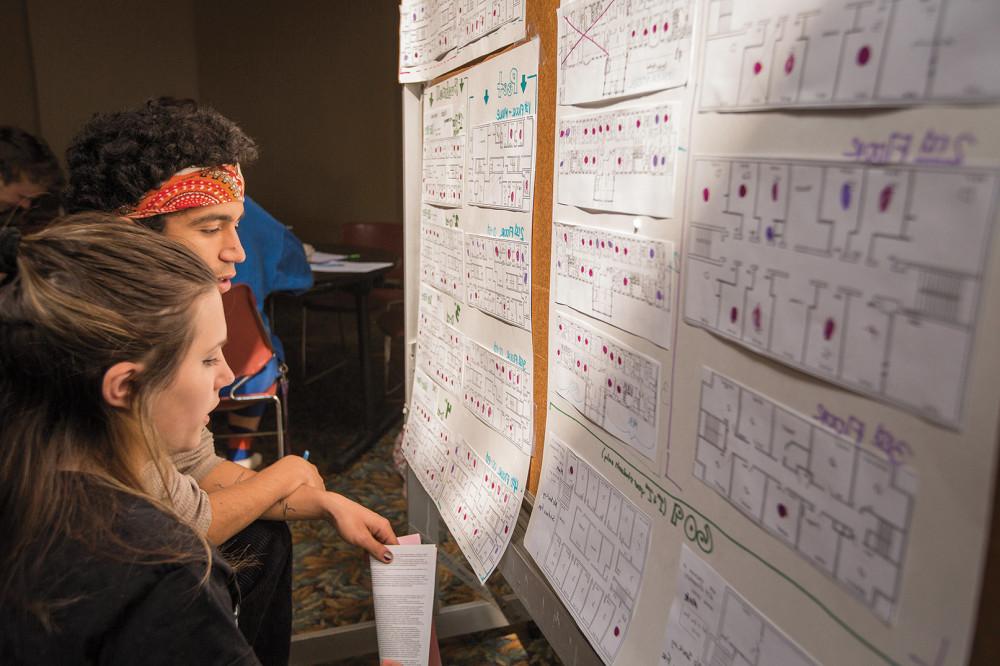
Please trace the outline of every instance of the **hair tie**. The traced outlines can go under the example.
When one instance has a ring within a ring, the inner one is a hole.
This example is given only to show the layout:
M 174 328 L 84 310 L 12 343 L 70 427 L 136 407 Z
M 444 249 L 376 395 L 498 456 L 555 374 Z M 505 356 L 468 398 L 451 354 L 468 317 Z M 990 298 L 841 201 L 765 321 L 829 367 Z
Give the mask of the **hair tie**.
M 17 272 L 17 258 L 21 237 L 21 233 L 19 229 L 13 227 L 0 230 L 0 272 L 10 276 Z

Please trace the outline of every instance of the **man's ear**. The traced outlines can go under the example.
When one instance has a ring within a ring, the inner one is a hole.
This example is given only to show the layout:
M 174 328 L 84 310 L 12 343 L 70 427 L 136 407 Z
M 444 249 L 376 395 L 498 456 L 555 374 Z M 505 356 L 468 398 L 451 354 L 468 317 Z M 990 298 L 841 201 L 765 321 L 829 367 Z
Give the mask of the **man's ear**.
M 140 364 L 133 362 L 118 362 L 105 372 L 102 383 L 102 396 L 105 402 L 111 406 L 128 409 L 131 405 L 132 391 L 132 383 L 136 376 L 143 368 Z

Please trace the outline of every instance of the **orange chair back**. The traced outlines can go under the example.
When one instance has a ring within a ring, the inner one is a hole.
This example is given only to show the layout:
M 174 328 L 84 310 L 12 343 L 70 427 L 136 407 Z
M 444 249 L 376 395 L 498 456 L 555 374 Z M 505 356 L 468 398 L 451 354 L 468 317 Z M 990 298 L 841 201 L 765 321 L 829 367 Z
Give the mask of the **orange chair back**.
M 404 274 L 403 269 L 404 243 L 404 226 L 399 223 L 377 222 L 366 222 L 364 223 L 347 223 L 340 225 L 341 242 L 349 247 L 370 248 L 375 248 L 393 253 L 395 260 L 395 266 L 386 274 L 386 278 L 402 280 Z
M 223 304 L 227 326 L 227 341 L 222 350 L 227 363 L 237 377 L 255 375 L 266 366 L 273 354 L 270 338 L 258 311 L 252 290 L 246 284 L 235 284 L 228 292 L 222 295 Z

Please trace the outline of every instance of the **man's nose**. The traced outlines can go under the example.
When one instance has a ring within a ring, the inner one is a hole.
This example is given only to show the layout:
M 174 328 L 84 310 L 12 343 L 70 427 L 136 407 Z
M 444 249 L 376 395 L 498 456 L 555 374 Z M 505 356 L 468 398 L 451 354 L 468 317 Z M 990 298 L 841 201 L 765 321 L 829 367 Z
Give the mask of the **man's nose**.
M 239 239 L 239 237 L 234 229 L 227 239 L 227 243 L 220 253 L 220 259 L 225 262 L 230 263 L 242 263 L 246 258 L 246 254 Z

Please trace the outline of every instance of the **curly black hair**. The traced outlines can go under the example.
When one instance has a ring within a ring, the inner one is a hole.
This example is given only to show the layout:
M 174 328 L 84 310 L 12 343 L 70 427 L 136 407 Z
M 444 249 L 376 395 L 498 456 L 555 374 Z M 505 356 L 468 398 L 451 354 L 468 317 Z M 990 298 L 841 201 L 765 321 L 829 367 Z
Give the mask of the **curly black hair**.
M 70 211 L 95 210 L 112 212 L 138 203 L 143 195 L 185 168 L 239 163 L 244 166 L 257 158 L 257 144 L 234 123 L 211 108 L 197 104 L 194 100 L 162 97 L 149 100 L 139 108 L 118 112 L 96 114 L 82 127 L 67 150 L 69 177 L 67 204 Z M 154 221 L 147 226 L 160 226 Z
M 64 186 L 64 178 L 60 167 L 53 153 L 45 141 L 21 129 L 11 126 L 0 126 L 0 182 L 11 183 L 23 178 L 37 184 L 52 192 L 58 193 Z

